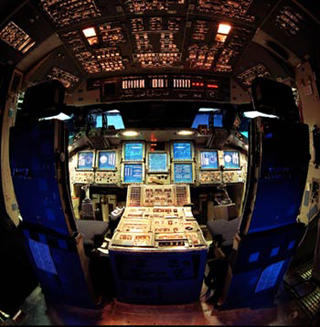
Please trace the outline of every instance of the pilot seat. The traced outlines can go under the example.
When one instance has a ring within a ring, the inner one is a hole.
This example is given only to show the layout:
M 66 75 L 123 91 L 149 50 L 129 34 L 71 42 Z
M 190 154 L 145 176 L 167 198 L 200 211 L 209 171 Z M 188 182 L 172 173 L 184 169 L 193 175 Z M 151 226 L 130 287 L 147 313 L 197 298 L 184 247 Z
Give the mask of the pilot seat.
M 229 221 L 223 220 L 214 220 L 208 221 L 207 226 L 213 240 L 211 251 L 211 258 L 207 261 L 211 269 L 205 278 L 206 285 L 215 291 L 211 299 L 218 308 L 232 308 L 248 306 L 254 306 L 263 307 L 272 305 L 279 285 L 302 238 L 305 231 L 305 223 L 299 222 L 298 218 L 307 176 L 310 157 L 309 150 L 309 134 L 308 125 L 300 123 L 296 118 L 292 119 L 293 115 L 289 105 L 286 109 L 292 115 L 285 118 L 284 108 L 274 105 L 280 119 L 264 118 L 251 119 L 249 133 L 248 173 L 246 191 L 242 213 L 240 217 Z M 270 111 L 272 107 L 270 102 L 261 110 L 262 98 L 266 95 L 265 86 L 274 91 L 279 83 L 257 79 L 254 85 L 253 94 L 260 98 L 254 101 L 256 108 L 261 107 L 259 111 Z M 288 94 L 287 90 L 282 94 Z M 259 92 L 255 91 L 260 88 Z
M 60 82 L 55 80 L 34 86 L 26 91 L 25 98 L 24 119 L 10 130 L 10 161 L 12 178 L 19 209 L 23 220 L 19 227 L 23 230 L 28 252 L 43 292 L 47 301 L 52 303 L 95 308 L 104 294 L 95 276 L 102 273 L 96 271 L 98 257 L 96 249 L 101 245 L 109 228 L 109 223 L 101 221 L 88 221 L 75 219 L 70 197 L 68 163 L 68 134 L 63 122 L 58 120 L 45 120 L 39 121 L 38 117 L 49 116 L 61 112 L 64 88 Z M 111 278 L 106 265 L 103 269 L 106 279 Z M 45 98 L 43 102 L 46 106 L 41 108 L 41 97 Z

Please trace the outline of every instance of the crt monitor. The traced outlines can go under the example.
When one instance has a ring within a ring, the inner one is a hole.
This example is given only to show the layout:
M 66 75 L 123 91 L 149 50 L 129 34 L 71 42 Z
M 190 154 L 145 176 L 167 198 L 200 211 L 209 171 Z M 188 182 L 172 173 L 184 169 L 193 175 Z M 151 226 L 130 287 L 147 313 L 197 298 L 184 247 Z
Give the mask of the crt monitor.
M 143 174 L 143 168 L 142 164 L 124 164 L 124 171 L 123 175 L 124 177 L 123 179 L 124 183 L 141 183 L 143 182 L 142 178 Z
M 224 151 L 224 168 L 227 169 L 240 169 L 240 155 L 238 151 L 230 150 L 226 151 Z
M 142 142 L 126 142 L 124 146 L 124 160 L 127 161 L 143 161 L 143 153 L 144 149 L 143 144 Z
M 173 145 L 173 159 L 176 161 L 183 160 L 181 161 L 188 160 L 192 160 L 192 154 L 191 143 L 189 142 L 174 142 Z
M 77 169 L 88 170 L 92 170 L 93 168 L 94 152 L 92 151 L 82 151 L 78 153 Z
M 174 182 L 177 183 L 193 183 L 193 176 L 192 163 L 174 163 Z
M 201 169 L 217 169 L 219 168 L 218 159 L 218 152 L 216 151 L 205 150 L 200 152 L 200 161 Z
M 148 171 L 151 172 L 167 172 L 168 168 L 167 167 L 167 153 L 163 152 L 150 152 L 148 156 Z
M 115 170 L 116 168 L 116 151 L 99 151 L 98 154 L 98 159 L 97 168 L 100 170 Z

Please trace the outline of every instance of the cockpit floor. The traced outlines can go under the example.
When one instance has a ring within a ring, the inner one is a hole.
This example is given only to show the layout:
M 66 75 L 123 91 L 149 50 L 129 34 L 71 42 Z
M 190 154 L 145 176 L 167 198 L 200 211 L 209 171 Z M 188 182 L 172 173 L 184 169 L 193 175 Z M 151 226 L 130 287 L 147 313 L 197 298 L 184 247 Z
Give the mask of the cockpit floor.
M 274 307 L 256 309 L 250 308 L 246 308 L 227 310 L 216 310 L 210 300 L 210 295 L 204 285 L 202 290 L 202 294 L 199 301 L 191 304 L 177 305 L 141 305 L 122 303 L 115 300 L 111 300 L 104 305 L 101 309 L 96 310 L 73 308 L 75 307 L 50 305 L 46 303 L 40 287 L 37 287 L 31 295 L 26 300 L 21 308 L 23 314 L 23 321 L 19 321 L 19 325 L 305 325 L 319 326 L 319 318 L 308 315 L 299 301 L 282 283 Z

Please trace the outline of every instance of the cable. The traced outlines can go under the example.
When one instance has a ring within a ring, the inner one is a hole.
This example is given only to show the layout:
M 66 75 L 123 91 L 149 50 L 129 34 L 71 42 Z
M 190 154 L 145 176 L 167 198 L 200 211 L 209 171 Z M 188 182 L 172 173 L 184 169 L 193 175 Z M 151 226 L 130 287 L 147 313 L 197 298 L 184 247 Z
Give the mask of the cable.
M 304 240 L 306 236 L 309 229 L 310 223 L 310 217 L 307 213 L 307 220 L 308 218 L 307 225 L 307 226 L 304 234 L 300 242 L 299 243 L 297 248 L 299 248 Z M 311 204 L 311 202 L 316 192 L 315 190 L 311 196 L 311 200 L 308 207 L 308 213 L 310 212 Z

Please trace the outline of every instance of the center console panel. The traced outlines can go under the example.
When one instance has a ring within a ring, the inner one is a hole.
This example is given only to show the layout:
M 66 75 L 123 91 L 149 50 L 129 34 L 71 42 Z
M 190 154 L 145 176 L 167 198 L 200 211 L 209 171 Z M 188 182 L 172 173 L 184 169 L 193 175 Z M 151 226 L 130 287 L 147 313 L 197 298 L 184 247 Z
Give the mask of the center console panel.
M 129 185 L 127 196 L 127 205 L 120 222 L 113 236 L 109 249 L 111 262 L 116 278 L 118 300 L 127 302 L 146 303 L 184 303 L 198 300 L 200 294 L 206 259 L 207 245 L 199 225 L 192 214 L 191 208 L 187 206 L 190 202 L 190 190 L 188 185 L 168 185 L 164 186 L 152 185 Z M 158 279 L 150 278 L 141 282 L 137 273 L 147 276 L 159 276 Z M 181 288 L 189 288 L 188 296 Z M 180 260 L 184 261 L 179 269 Z M 131 266 L 124 263 L 131 261 Z M 173 292 L 174 296 L 170 296 Z

